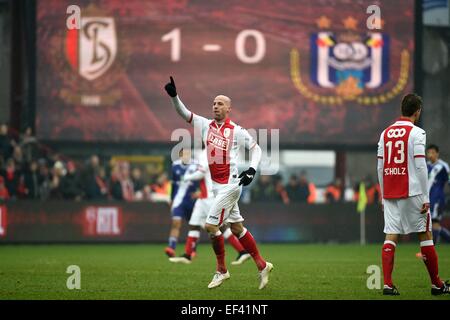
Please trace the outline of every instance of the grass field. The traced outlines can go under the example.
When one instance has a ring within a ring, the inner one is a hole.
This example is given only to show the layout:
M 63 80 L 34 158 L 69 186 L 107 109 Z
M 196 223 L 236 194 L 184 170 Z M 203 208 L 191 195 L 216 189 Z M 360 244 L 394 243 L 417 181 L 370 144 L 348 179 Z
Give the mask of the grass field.
M 267 244 L 261 245 L 262 254 L 275 265 L 268 287 L 261 291 L 257 289 L 258 283 L 256 268 L 251 260 L 240 266 L 228 266 L 232 277 L 219 288 L 208 290 L 207 286 L 214 272 L 215 262 L 211 248 L 206 244 L 200 245 L 198 249 L 199 255 L 192 265 L 177 265 L 169 262 L 163 252 L 164 245 L 50 245 L 20 246 L 4 245 L 0 246 L 0 299 L 215 299 L 384 299 L 380 290 L 369 290 L 366 286 L 367 277 L 366 270 L 369 265 L 380 265 L 380 245 L 370 245 L 363 247 L 356 245 L 313 245 Z M 422 261 L 414 257 L 419 246 L 402 244 L 397 249 L 394 279 L 402 296 L 388 299 L 450 299 L 450 296 L 438 297 L 431 297 L 428 275 Z M 441 245 L 437 247 L 441 278 L 446 279 L 450 278 L 450 246 Z M 70 275 L 65 272 L 68 265 L 78 265 L 81 270 L 81 290 L 67 290 L 66 281 Z M 235 258 L 235 253 L 231 247 L 227 247 L 227 262 Z

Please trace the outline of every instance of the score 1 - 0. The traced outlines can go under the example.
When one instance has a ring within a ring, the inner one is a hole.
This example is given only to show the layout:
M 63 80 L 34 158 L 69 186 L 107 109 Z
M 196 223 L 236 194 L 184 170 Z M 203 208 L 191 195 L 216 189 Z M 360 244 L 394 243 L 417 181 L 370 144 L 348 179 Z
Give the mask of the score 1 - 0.
M 266 51 L 266 43 L 264 35 L 260 31 L 253 29 L 246 29 L 239 32 L 235 40 L 235 52 L 238 59 L 242 62 L 248 64 L 254 64 L 260 62 L 264 58 Z M 181 32 L 179 28 L 175 28 L 168 33 L 162 36 L 161 39 L 164 43 L 170 41 L 171 45 L 171 61 L 176 62 L 180 60 L 181 52 Z M 256 48 L 254 54 L 248 54 L 245 49 L 246 42 L 249 38 L 253 38 L 255 40 Z M 218 51 L 221 49 L 220 45 L 212 44 L 206 44 L 202 47 L 204 51 Z

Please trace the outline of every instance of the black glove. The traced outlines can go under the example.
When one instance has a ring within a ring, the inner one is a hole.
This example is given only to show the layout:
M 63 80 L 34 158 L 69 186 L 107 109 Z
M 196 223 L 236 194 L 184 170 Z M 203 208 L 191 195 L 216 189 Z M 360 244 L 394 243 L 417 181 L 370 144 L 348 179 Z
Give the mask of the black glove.
M 251 167 L 245 171 L 242 172 L 239 176 L 240 179 L 239 186 L 241 185 L 246 186 L 250 184 L 254 178 L 256 171 L 254 168 Z
M 175 83 L 171 75 L 170 77 L 170 83 L 167 83 L 165 86 L 165 90 L 167 91 L 168 95 L 172 97 L 176 97 L 177 95 L 177 93 Z

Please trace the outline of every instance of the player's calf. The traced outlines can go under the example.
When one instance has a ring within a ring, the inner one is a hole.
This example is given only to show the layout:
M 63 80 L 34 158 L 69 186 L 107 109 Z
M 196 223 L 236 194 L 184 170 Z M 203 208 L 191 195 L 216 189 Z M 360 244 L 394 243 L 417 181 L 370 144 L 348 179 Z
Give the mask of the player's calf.
M 251 256 L 244 248 L 237 237 L 231 232 L 230 228 L 226 227 L 228 228 L 221 228 L 224 237 L 234 249 L 238 252 L 238 256 L 235 261 L 234 261 L 230 264 L 234 265 L 239 265 L 247 260 L 252 257 Z
M 188 236 L 186 240 L 185 249 L 185 255 L 190 257 L 191 258 L 196 250 L 197 243 L 200 237 L 200 231 L 198 230 L 191 230 L 188 232 Z
M 240 242 L 244 248 L 252 257 L 259 271 L 262 271 L 266 266 L 266 262 L 259 253 L 256 242 L 252 235 L 251 234 L 246 228 L 242 227 L 242 231 L 239 235 L 238 237 Z M 234 234 L 235 229 L 232 228 Z M 239 224 L 242 226 L 241 222 Z
M 432 285 L 437 288 L 441 288 L 442 284 L 443 283 L 439 277 L 438 262 L 438 257 L 434 245 L 433 240 L 423 240 L 420 243 L 422 256 L 426 267 L 429 274 Z M 427 233 L 426 238 L 431 239 L 431 234 Z M 422 234 L 420 237 L 424 237 Z
M 224 238 L 222 233 L 219 229 L 218 226 L 207 224 L 206 223 L 205 228 L 208 232 L 211 240 L 212 246 L 216 256 L 217 264 L 217 272 L 221 273 L 223 274 L 227 272 L 227 270 L 225 262 L 225 253 Z
M 175 251 L 181 227 L 181 219 L 178 217 L 173 217 L 172 219 L 172 223 L 168 241 L 168 245 L 164 250 L 167 256 L 170 257 L 174 257 L 175 255 Z

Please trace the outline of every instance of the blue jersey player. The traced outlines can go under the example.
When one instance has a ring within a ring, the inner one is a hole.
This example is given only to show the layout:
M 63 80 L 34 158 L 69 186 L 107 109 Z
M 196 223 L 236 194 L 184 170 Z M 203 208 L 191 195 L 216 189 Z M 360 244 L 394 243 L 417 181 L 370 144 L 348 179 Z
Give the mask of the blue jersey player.
M 450 172 L 448 163 L 447 163 L 439 158 L 439 147 L 436 145 L 429 145 L 427 149 L 429 183 L 428 183 L 430 203 L 430 210 L 432 222 L 433 239 L 435 243 L 441 238 L 450 243 L 450 232 L 446 228 L 442 227 L 440 223 L 444 209 L 445 201 L 445 192 L 444 194 L 445 187 L 449 181 L 449 174 Z
M 175 251 L 183 219 L 189 221 L 195 203 L 195 199 L 193 195 L 198 189 L 198 182 L 185 180 L 183 178 L 185 173 L 196 170 L 196 166 L 191 159 L 191 153 L 189 149 L 182 149 L 180 152 L 180 158 L 172 163 L 172 184 L 171 205 L 172 223 L 169 238 L 169 243 L 164 252 L 170 257 L 175 257 Z

